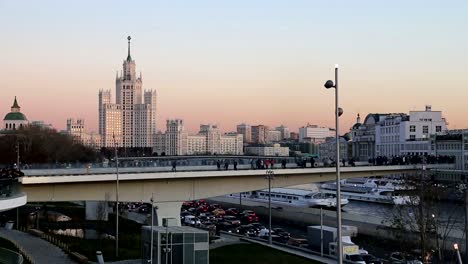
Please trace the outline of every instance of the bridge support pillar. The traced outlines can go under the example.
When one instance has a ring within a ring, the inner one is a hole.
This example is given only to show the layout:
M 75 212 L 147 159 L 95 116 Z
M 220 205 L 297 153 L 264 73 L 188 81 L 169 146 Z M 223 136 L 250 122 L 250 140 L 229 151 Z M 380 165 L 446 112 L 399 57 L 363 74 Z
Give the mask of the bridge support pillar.
M 154 205 L 157 206 L 156 212 L 157 220 L 157 224 L 158 226 L 162 226 L 163 222 L 163 218 L 172 218 L 176 219 L 176 222 L 179 227 L 181 224 L 180 218 L 180 214 L 182 203 L 183 202 L 155 202 Z

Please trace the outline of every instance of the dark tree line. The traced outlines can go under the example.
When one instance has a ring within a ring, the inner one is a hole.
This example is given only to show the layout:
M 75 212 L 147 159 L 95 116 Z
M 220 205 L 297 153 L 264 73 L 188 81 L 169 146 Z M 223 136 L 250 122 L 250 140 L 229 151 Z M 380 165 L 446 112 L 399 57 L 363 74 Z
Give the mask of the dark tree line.
M 17 160 L 17 149 L 19 149 L 21 164 L 53 163 L 76 162 L 94 162 L 98 157 L 98 153 L 91 148 L 85 146 L 80 143 L 75 141 L 70 135 L 59 133 L 57 131 L 36 126 L 28 126 L 28 127 L 13 131 L 3 131 L 0 135 L 0 164 L 14 164 Z

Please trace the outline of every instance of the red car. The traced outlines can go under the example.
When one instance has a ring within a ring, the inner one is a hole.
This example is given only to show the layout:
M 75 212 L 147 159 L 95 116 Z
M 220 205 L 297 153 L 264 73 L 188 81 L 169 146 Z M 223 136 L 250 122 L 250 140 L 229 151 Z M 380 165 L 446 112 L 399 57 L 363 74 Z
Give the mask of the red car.
M 202 205 L 197 208 L 197 213 L 205 213 L 209 211 L 209 207 L 206 205 Z
M 201 199 L 199 200 L 197 200 L 196 203 L 197 206 L 207 205 L 209 204 L 205 201 L 207 200 Z
M 245 224 L 254 223 L 259 222 L 259 217 L 253 214 L 246 214 L 241 217 L 241 222 Z
M 241 213 L 235 208 L 230 208 L 225 211 L 226 215 L 237 216 Z

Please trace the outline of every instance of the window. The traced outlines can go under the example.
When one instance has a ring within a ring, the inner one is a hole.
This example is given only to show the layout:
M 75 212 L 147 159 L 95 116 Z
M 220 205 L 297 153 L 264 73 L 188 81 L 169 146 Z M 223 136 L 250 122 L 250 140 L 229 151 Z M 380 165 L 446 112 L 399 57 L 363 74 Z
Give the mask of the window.
M 410 135 L 410 139 L 412 140 L 415 140 L 415 135 Z
M 441 126 L 436 126 L 436 132 L 441 132 Z
M 416 132 L 416 126 L 415 125 L 411 125 L 410 128 L 410 132 Z
M 423 126 L 423 133 L 426 134 L 429 132 L 428 129 L 429 131 L 428 126 Z

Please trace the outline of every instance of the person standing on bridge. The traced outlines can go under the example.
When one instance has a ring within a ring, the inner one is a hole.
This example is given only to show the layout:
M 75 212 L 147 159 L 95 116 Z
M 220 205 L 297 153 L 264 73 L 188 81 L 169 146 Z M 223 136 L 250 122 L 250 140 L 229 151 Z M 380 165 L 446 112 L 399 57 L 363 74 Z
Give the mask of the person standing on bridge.
M 173 160 L 172 163 L 172 172 L 176 172 L 176 164 L 177 166 L 176 160 Z
M 282 169 L 286 169 L 286 162 L 287 164 L 286 159 L 282 159 L 281 161 Z
M 220 170 L 221 166 L 221 164 L 220 160 L 217 160 L 216 164 L 217 166 L 217 170 Z
M 228 170 L 229 166 L 229 161 L 226 159 L 224 164 L 225 170 Z
M 238 163 L 235 159 L 233 163 L 234 169 L 235 170 L 237 170 L 237 167 Z
M 310 160 L 311 164 L 311 168 L 314 168 L 315 166 L 315 161 L 314 157 L 311 157 Z

